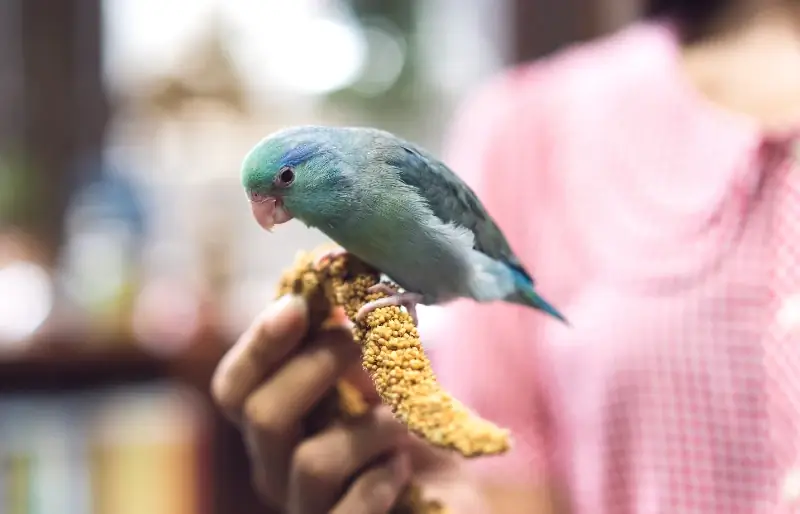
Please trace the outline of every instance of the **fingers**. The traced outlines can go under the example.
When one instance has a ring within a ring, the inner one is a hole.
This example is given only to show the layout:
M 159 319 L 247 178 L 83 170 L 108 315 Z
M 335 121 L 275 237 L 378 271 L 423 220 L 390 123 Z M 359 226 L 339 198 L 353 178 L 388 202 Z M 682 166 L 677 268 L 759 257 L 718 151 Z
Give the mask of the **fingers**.
M 245 399 L 264 377 L 284 360 L 298 344 L 305 334 L 307 327 L 307 305 L 300 297 L 286 295 L 268 307 L 262 316 L 254 322 L 233 347 L 222 359 L 212 379 L 211 389 L 216 402 L 226 415 L 234 421 L 239 421 Z
M 358 356 L 359 350 L 349 333 L 341 329 L 321 333 L 318 338 L 290 359 L 246 398 L 243 410 L 244 428 L 247 445 L 254 467 L 261 468 L 253 470 L 258 489 L 267 500 L 280 504 L 285 501 L 290 460 L 301 433 L 302 422 L 314 406 L 332 387 L 341 374 Z
M 292 464 L 288 497 L 289 513 L 326 513 L 343 492 L 347 482 L 353 475 L 378 457 L 398 447 L 407 435 L 406 429 L 394 419 L 389 409 L 384 407 L 377 409 L 356 423 L 336 425 L 316 437 L 306 441 L 297 447 Z
M 406 454 L 402 453 L 396 455 L 385 464 L 369 470 L 359 477 L 341 501 L 331 512 L 331 514 L 387 514 L 405 488 L 407 487 L 411 476 L 411 467 L 410 460 Z
M 358 356 L 359 349 L 347 331 L 337 329 L 321 333 L 318 338 L 297 354 L 247 397 L 243 409 L 246 421 L 268 436 L 276 436 L 301 420 L 333 385 L 336 381 Z
M 305 302 L 300 298 L 288 296 L 274 303 L 246 332 L 222 360 L 212 380 L 212 391 L 216 401 L 229 417 L 240 424 L 251 459 L 254 484 L 265 500 L 278 506 L 288 506 L 288 512 L 298 514 L 329 513 L 335 504 L 337 512 L 383 512 L 390 507 L 408 480 L 410 463 L 407 456 L 367 467 L 379 458 L 397 451 L 408 435 L 404 427 L 394 420 L 388 408 L 380 408 L 356 423 L 335 425 L 303 442 L 301 428 L 309 413 L 342 376 L 348 375 L 364 383 L 364 372 L 351 373 L 359 367 L 359 348 L 353 341 L 351 331 L 341 327 L 322 330 L 309 342 L 299 346 L 307 332 L 308 312 Z

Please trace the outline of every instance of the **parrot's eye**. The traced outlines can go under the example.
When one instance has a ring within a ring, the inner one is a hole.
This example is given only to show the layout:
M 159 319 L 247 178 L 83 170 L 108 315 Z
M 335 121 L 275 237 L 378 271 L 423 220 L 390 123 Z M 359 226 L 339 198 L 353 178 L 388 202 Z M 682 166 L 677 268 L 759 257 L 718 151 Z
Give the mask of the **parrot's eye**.
M 275 184 L 280 187 L 288 187 L 294 181 L 295 175 L 294 170 L 289 167 L 284 167 L 280 169 L 278 174 L 275 179 Z

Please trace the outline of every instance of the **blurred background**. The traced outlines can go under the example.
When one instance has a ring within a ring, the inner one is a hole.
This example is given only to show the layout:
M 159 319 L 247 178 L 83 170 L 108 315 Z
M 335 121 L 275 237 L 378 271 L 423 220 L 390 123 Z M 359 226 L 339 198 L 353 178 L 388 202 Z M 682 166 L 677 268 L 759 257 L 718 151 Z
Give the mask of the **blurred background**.
M 454 109 L 476 85 L 505 66 L 543 56 L 566 44 L 609 32 L 637 17 L 637 0 L 159 0 L 0 0 L 0 512 L 12 514 L 213 514 L 263 513 L 250 489 L 249 470 L 237 431 L 215 413 L 208 397 L 208 381 L 219 357 L 272 295 L 274 283 L 299 249 L 313 249 L 324 238 L 296 222 L 267 237 L 254 223 L 238 181 L 238 167 L 246 151 L 264 135 L 285 125 L 315 123 L 371 125 L 388 129 L 437 151 Z

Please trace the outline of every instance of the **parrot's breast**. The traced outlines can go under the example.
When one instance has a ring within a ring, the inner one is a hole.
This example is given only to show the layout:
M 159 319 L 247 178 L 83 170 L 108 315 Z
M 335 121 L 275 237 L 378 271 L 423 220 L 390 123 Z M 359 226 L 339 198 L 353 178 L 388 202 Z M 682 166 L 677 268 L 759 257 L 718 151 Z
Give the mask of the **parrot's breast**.
M 363 231 L 359 229 L 342 231 L 322 229 L 331 238 L 348 251 L 382 272 L 404 289 L 423 295 L 423 304 L 441 304 L 459 297 L 472 296 L 470 287 L 473 274 L 469 254 L 473 252 L 471 235 L 460 227 L 440 223 L 431 227 L 422 226 L 415 228 L 400 226 L 391 230 L 373 231 Z

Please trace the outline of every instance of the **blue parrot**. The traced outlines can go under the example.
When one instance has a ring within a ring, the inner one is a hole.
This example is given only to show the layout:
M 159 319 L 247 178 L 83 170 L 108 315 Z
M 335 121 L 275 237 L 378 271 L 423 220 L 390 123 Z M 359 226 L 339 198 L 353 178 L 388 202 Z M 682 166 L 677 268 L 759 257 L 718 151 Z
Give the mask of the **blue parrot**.
M 416 305 L 442 304 L 458 298 L 470 298 L 478 302 L 504 301 L 537 309 L 565 323 L 566 319 L 535 291 L 533 279 L 512 251 L 505 237 L 472 190 L 444 164 L 422 148 L 383 130 L 356 127 L 299 126 L 280 130 L 260 141 L 245 157 L 241 171 L 242 184 L 250 201 L 254 216 L 262 228 L 271 231 L 274 226 L 295 219 L 320 230 L 342 247 L 326 257 L 347 251 L 380 271 L 403 289 L 380 283 L 373 288 L 389 296 L 366 304 L 357 314 L 359 321 L 376 308 L 390 305 L 403 306 L 416 322 Z

